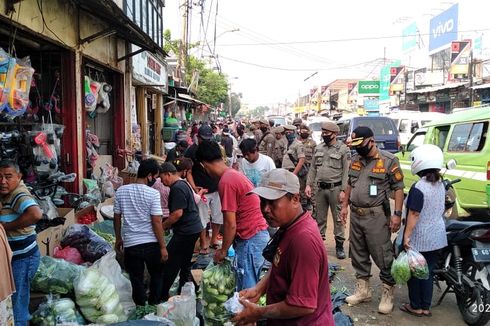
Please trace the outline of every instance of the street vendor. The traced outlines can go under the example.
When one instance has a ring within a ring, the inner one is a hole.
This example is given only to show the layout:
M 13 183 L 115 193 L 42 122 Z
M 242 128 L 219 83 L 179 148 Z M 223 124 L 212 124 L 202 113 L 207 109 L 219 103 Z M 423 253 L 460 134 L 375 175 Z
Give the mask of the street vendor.
M 267 326 L 282 325 L 334 326 L 328 276 L 328 268 L 327 253 L 316 223 L 309 211 L 303 211 L 300 196 L 300 185 L 298 177 L 285 169 L 275 169 L 264 175 L 260 186 L 249 193 L 259 195 L 262 212 L 270 227 L 280 227 L 263 252 L 264 257 L 272 262 L 271 271 L 254 287 L 240 291 L 240 301 L 245 309 L 234 317 L 235 325 L 245 325 L 267 318 Z M 263 307 L 256 304 L 259 299 L 265 293 L 267 305 Z
M 36 239 L 35 225 L 42 217 L 42 211 L 22 181 L 22 175 L 16 162 L 4 160 L 0 162 L 0 198 L 2 206 L 0 213 L 0 221 L 7 234 L 8 243 L 13 253 L 12 260 L 12 265 L 13 275 L 16 291 L 12 297 L 15 325 L 20 326 L 28 325 L 30 317 L 28 309 L 30 300 L 30 288 L 31 282 L 38 268 L 40 260 L 40 254 Z

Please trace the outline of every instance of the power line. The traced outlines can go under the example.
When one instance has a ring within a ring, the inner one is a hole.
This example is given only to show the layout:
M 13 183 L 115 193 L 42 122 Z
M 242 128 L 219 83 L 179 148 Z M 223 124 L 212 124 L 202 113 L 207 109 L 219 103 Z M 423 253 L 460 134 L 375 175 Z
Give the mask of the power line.
M 431 33 L 422 34 L 418 33 L 416 34 L 412 34 L 400 36 L 401 35 L 379 36 L 368 37 L 350 38 L 339 39 L 321 40 L 299 41 L 270 42 L 252 43 L 244 43 L 224 44 L 220 44 L 220 46 L 263 46 L 280 45 L 303 44 L 327 43 L 342 42 L 364 41 L 373 40 L 378 40 L 400 38 L 406 37 L 423 36 L 430 36 Z M 469 30 L 459 31 L 459 33 L 480 32 L 486 31 L 490 31 L 490 27 L 489 29 L 475 29 Z M 458 32 L 449 32 L 446 34 L 454 34 Z

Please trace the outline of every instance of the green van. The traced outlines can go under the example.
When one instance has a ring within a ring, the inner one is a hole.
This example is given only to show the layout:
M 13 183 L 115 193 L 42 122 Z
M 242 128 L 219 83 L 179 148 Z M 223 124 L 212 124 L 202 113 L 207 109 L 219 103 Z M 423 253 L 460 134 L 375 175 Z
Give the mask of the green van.
M 410 151 L 422 144 L 435 144 L 443 150 L 445 163 L 452 158 L 457 161 L 457 168 L 446 171 L 446 175 L 450 180 L 460 178 L 461 182 L 454 185 L 456 204 L 451 214 L 451 218 L 462 217 L 490 217 L 490 138 L 488 133 L 490 121 L 490 108 L 469 108 L 449 115 L 427 124 L 422 128 L 416 131 L 402 152 L 396 154 L 400 161 L 401 166 L 405 176 L 405 193 L 419 177 L 411 175 L 410 164 Z

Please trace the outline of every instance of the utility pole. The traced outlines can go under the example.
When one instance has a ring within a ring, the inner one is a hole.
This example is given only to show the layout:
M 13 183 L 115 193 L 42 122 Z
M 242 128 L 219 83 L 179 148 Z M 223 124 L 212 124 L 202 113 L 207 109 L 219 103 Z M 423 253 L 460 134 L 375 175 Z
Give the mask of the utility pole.
M 182 34 L 179 49 L 179 55 L 176 70 L 181 83 L 183 82 L 184 77 L 181 73 L 183 69 L 185 69 L 186 64 L 187 60 L 188 40 L 189 10 L 189 0 L 181 0 L 180 9 L 182 13 Z
M 473 105 L 474 92 L 473 91 L 473 75 L 474 69 L 473 54 L 473 50 L 471 50 L 470 53 L 470 60 L 468 69 L 469 71 L 469 91 L 470 107 L 474 106 Z

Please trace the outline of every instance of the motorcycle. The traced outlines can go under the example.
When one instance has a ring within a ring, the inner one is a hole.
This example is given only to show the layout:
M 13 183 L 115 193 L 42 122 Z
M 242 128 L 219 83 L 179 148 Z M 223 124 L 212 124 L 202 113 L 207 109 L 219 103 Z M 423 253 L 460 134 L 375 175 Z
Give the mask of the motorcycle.
M 447 286 L 436 305 L 440 305 L 446 295 L 453 292 L 456 296 L 457 304 L 464 321 L 469 325 L 477 326 L 486 324 L 490 319 L 490 223 L 483 222 L 452 220 L 447 220 L 446 227 L 448 246 L 441 250 L 441 257 L 434 271 L 434 283 L 440 289 L 440 282 L 445 282 Z M 446 194 L 454 191 L 452 185 L 462 180 L 459 179 L 450 180 L 444 179 Z M 454 204 L 454 197 L 446 195 L 446 210 L 451 209 Z M 455 168 L 455 162 L 448 162 L 448 168 Z

